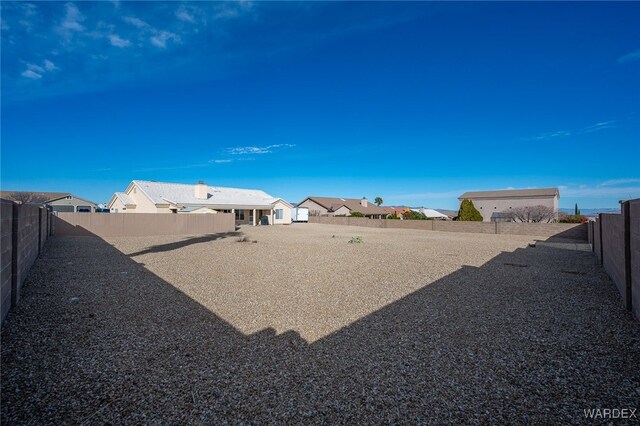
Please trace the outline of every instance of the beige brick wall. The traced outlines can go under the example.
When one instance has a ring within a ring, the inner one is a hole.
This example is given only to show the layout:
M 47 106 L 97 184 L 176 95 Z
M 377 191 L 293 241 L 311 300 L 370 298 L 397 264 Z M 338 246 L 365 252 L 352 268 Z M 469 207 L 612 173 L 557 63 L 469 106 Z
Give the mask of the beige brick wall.
M 557 237 L 588 241 L 587 228 L 587 224 L 573 224 L 551 223 L 524 223 L 500 222 L 495 224 L 497 225 L 497 233 L 502 234 L 507 234 Z
M 207 214 L 197 214 L 191 215 L 143 213 L 134 214 L 120 213 L 59 213 L 55 219 L 56 225 L 56 235 L 69 236 L 96 236 L 103 237 L 126 236 L 171 235 L 194 235 L 214 233 L 231 232 L 235 231 L 235 220 L 234 215 L 229 213 Z
M 476 222 L 466 221 L 434 221 L 434 230 L 438 231 L 453 232 L 482 233 L 496 234 L 496 228 L 495 223 Z
M 310 217 L 308 222 L 313 223 L 360 226 L 379 228 L 389 228 L 431 230 L 449 232 L 463 232 L 472 233 L 528 235 L 547 238 L 554 237 L 577 239 L 587 241 L 587 224 L 540 224 L 518 223 L 498 223 L 428 220 L 408 220 L 374 219 L 343 217 Z
M 33 205 L 19 205 L 6 200 L 2 200 L 1 211 L 1 246 L 0 301 L 0 317 L 3 322 L 10 309 L 19 302 L 23 284 L 29 271 L 39 254 L 49 235 L 48 228 L 48 219 L 50 215 L 44 208 Z
M 640 200 L 630 201 L 630 238 L 631 260 L 632 295 L 632 308 L 636 319 L 640 320 Z
M 603 261 L 603 266 L 616 285 L 624 302 L 627 298 L 625 275 L 625 257 L 624 234 L 624 217 L 620 214 L 602 214 L 602 249 L 604 254 Z
M 5 200 L 1 200 L 0 223 L 0 269 L 0 320 L 3 322 L 11 307 L 12 266 L 12 238 L 13 216 L 13 203 Z
M 602 240 L 601 239 L 601 229 L 600 220 L 594 223 L 593 231 L 594 229 L 593 236 L 593 250 L 597 258 L 599 263 L 602 264 L 601 249 Z

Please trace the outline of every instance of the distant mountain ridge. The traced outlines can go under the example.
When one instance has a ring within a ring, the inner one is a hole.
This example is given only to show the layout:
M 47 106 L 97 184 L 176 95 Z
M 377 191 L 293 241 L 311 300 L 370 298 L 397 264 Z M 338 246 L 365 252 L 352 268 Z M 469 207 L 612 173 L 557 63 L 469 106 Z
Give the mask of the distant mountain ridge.
M 592 217 L 596 216 L 600 213 L 619 213 L 621 212 L 620 208 L 605 208 L 585 209 L 579 208 L 581 215 L 586 216 Z M 569 214 L 573 216 L 575 209 L 573 208 L 559 208 L 560 212 Z

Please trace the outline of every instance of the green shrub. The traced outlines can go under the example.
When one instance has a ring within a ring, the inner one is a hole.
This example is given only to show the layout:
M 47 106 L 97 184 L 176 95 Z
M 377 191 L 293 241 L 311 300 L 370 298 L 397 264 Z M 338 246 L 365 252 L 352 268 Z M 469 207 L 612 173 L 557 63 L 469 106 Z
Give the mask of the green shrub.
M 463 221 L 483 221 L 483 218 L 480 212 L 476 209 L 471 200 L 466 199 L 462 201 L 458 215 L 458 219 L 456 220 Z
M 403 216 L 405 220 L 427 220 L 427 216 L 423 213 L 410 210 L 409 210 L 405 212 L 404 211 Z
M 364 217 L 364 214 L 360 212 L 354 211 L 355 212 L 351 212 L 351 217 Z
M 347 242 L 352 244 L 357 243 L 363 243 L 363 240 L 361 236 L 354 236 Z
M 386 216 L 386 220 L 387 219 L 397 220 L 400 219 L 395 213 L 394 214 L 390 214 Z

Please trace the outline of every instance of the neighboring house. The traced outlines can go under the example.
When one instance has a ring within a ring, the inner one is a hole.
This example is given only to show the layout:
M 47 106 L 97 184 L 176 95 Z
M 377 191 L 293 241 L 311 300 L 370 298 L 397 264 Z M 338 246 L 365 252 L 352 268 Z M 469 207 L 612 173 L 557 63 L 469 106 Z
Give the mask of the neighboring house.
M 47 201 L 46 204 L 53 212 L 83 212 L 92 213 L 96 211 L 96 203 L 70 194 L 65 196 Z
M 424 214 L 428 219 L 432 219 L 449 220 L 449 218 L 447 215 L 433 209 L 421 207 L 422 208 L 411 209 L 411 210 Z
M 396 206 L 394 207 L 388 207 L 389 211 L 389 214 L 395 214 L 398 218 L 402 218 L 403 214 L 411 210 L 409 207 L 403 206 Z
M 23 204 L 33 204 L 44 205 L 50 210 L 56 212 L 96 212 L 96 204 L 92 201 L 81 198 L 69 193 L 53 192 L 39 192 L 17 191 L 2 191 L 0 195 L 3 198 Z
M 481 214 L 484 222 L 499 221 L 504 221 L 510 209 L 524 207 L 544 206 L 553 209 L 557 220 L 558 210 L 559 191 L 558 188 L 541 188 L 537 189 L 509 190 L 466 192 L 458 198 L 460 202 L 466 199 L 471 200 L 476 208 Z
M 297 205 L 300 207 L 305 207 L 309 208 L 309 216 L 350 216 L 352 212 L 358 212 L 363 213 L 365 217 L 378 219 L 385 218 L 390 212 L 388 207 L 379 206 L 369 203 L 366 198 L 358 199 L 351 199 L 327 197 L 319 197 L 311 196 L 306 198 Z
M 107 205 L 112 213 L 186 213 L 190 214 L 217 213 L 231 213 L 235 214 L 237 224 L 250 224 L 255 225 L 259 223 L 278 224 L 290 224 L 292 205 L 282 199 L 274 197 L 260 190 L 244 189 L 208 186 L 203 181 L 196 184 L 185 184 L 135 180 L 128 185 L 124 192 L 116 192 Z

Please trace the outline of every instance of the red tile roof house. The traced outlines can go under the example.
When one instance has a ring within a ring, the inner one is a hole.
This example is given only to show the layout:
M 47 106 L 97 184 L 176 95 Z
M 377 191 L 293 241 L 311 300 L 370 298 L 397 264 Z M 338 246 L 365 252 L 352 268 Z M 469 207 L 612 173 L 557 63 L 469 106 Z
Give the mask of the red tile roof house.
M 369 203 L 366 198 L 356 199 L 311 196 L 306 198 L 298 204 L 298 207 L 308 207 L 310 216 L 349 216 L 354 212 L 361 212 L 366 218 L 384 219 L 390 212 L 388 207 L 379 206 Z

